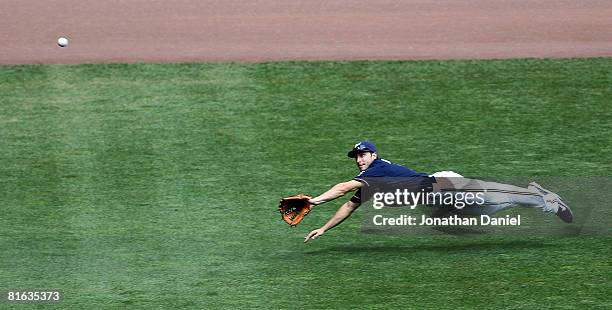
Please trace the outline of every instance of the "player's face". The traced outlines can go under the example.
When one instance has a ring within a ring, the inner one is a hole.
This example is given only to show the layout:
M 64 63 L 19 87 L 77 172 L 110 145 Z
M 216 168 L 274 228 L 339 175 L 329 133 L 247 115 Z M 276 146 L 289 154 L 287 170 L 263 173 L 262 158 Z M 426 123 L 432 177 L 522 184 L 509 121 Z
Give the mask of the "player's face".
M 355 160 L 359 170 L 362 171 L 366 170 L 372 162 L 376 159 L 377 155 L 373 153 L 369 152 L 365 152 L 361 153 L 357 153 L 356 156 Z

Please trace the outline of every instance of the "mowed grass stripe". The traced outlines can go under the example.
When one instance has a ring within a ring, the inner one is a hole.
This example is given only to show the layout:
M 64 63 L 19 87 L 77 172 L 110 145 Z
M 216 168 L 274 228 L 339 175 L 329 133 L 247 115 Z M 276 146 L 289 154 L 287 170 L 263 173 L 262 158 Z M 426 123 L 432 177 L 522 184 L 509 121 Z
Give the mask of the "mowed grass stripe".
M 64 289 L 67 298 L 62 307 L 78 309 L 90 304 L 106 307 L 289 308 L 468 308 L 484 305 L 494 308 L 603 307 L 610 304 L 610 242 L 606 239 L 558 239 L 487 236 L 470 238 L 381 236 L 360 233 L 360 212 L 316 242 L 301 244 L 303 235 L 329 218 L 341 201 L 317 208 L 298 228 L 290 229 L 281 222 L 275 208 L 279 197 L 298 192 L 316 194 L 356 174 L 354 163 L 346 158 L 346 151 L 358 138 L 375 141 L 383 156 L 424 172 L 451 169 L 468 175 L 577 176 L 610 175 L 611 59 L 604 59 L 413 62 L 296 62 L 249 64 L 152 64 L 53 66 L 13 66 L 0 68 L 0 196 L 1 288 L 47 287 Z M 286 293 L 306 290 L 297 304 L 287 302 Z

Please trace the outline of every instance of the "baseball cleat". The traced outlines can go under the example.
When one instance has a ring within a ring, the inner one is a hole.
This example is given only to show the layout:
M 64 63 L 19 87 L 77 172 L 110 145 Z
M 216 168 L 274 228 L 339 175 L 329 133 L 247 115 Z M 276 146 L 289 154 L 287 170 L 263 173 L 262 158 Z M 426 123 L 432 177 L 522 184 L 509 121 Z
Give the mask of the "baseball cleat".
M 563 200 L 556 194 L 550 191 L 545 189 L 535 182 L 531 182 L 528 187 L 530 189 L 535 189 L 540 192 L 543 196 L 544 202 L 543 211 L 545 212 L 554 213 L 563 221 L 570 224 L 573 220 L 573 214 L 571 210 Z
M 561 199 L 558 195 L 553 193 L 550 193 L 544 196 L 545 205 L 543 210 L 546 212 L 553 212 L 562 220 L 567 223 L 571 223 L 573 220 L 573 214 L 571 210 Z

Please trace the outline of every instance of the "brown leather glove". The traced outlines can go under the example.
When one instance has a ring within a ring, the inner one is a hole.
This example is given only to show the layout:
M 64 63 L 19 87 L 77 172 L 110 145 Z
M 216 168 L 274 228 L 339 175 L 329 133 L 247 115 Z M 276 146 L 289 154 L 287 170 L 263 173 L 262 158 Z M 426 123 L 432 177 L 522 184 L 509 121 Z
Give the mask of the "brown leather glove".
M 291 196 L 281 199 L 278 208 L 281 214 L 282 218 L 285 222 L 293 227 L 299 224 L 308 213 L 309 213 L 313 206 L 309 201 L 312 197 L 307 195 L 299 194 L 294 196 Z

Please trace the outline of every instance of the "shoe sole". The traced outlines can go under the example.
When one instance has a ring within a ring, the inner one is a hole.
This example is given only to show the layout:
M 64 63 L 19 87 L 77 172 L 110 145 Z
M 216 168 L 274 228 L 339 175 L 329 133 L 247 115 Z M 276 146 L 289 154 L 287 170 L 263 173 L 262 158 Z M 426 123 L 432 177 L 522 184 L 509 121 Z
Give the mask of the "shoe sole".
M 557 195 L 557 196 L 559 203 L 560 204 L 566 209 L 564 210 L 556 213 L 556 214 L 560 219 L 567 223 L 569 223 L 573 222 L 573 213 L 572 211 L 562 199 Z M 563 215 L 563 213 L 569 213 L 569 215 Z

